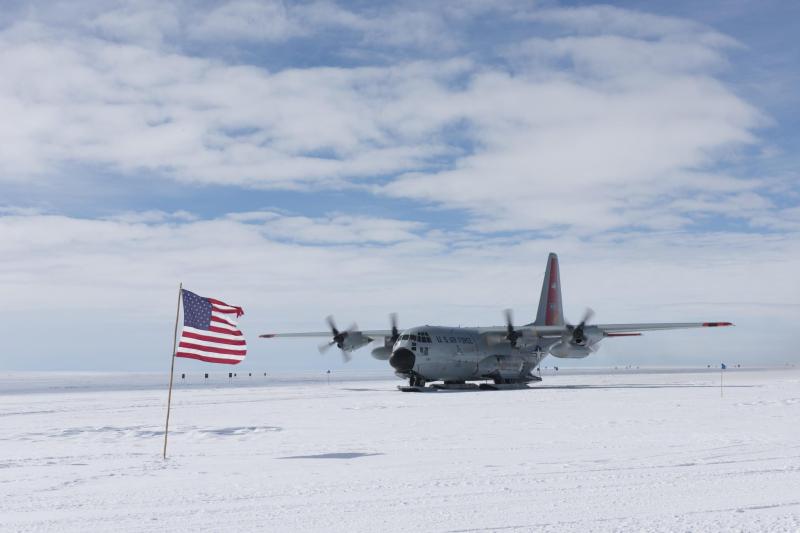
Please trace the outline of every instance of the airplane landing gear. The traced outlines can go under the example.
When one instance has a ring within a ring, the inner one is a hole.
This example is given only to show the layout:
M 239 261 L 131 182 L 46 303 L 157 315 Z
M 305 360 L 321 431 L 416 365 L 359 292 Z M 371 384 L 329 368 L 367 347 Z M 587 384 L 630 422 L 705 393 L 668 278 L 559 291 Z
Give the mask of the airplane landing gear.
M 411 374 L 409 377 L 409 386 L 398 386 L 398 389 L 404 392 L 430 392 L 436 389 L 429 387 L 425 387 L 426 383 L 425 379 L 415 374 Z
M 425 380 L 419 376 L 415 375 L 417 374 L 412 374 L 409 378 L 409 386 L 414 387 L 424 387 L 425 385 Z

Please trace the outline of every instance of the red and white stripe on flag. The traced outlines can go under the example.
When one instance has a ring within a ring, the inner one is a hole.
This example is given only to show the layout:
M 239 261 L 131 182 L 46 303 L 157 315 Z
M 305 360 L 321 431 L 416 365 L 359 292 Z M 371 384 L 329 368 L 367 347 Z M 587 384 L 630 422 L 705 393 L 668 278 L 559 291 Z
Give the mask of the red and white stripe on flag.
M 238 329 L 237 318 L 243 314 L 242 309 L 212 298 L 204 298 L 185 290 L 183 292 L 184 316 L 184 324 L 175 357 L 191 358 L 213 363 L 237 364 L 244 360 L 246 353 L 246 342 L 242 332 Z

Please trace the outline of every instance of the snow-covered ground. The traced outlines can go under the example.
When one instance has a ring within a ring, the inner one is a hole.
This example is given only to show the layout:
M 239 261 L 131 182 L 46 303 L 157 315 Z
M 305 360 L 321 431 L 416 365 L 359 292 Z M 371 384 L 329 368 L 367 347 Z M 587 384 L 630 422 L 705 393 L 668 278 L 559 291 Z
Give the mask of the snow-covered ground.
M 174 391 L 168 461 L 161 460 L 166 391 L 145 386 L 124 387 L 124 379 L 116 376 L 117 391 L 87 386 L 86 376 L 37 376 L 38 383 L 19 376 L 0 380 L 6 392 L 0 395 L 0 531 L 486 531 L 800 531 L 800 369 L 763 371 L 727 371 L 721 399 L 718 373 L 587 373 L 549 376 L 532 391 L 399 393 L 393 380 L 313 382 L 228 386 L 225 382 L 192 387 L 183 384 Z

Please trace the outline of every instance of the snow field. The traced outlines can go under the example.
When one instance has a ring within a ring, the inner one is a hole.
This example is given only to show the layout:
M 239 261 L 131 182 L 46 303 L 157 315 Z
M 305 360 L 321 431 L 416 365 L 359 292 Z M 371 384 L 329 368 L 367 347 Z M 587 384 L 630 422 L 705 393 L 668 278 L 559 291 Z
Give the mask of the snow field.
M 571 375 L 548 376 L 532 390 L 399 393 L 394 380 L 306 383 L 297 386 L 175 389 L 167 462 L 161 459 L 166 390 L 31 392 L 0 395 L 0 531 L 251 531 L 800 531 L 800 370 L 726 372 L 724 397 L 720 398 L 718 373 Z

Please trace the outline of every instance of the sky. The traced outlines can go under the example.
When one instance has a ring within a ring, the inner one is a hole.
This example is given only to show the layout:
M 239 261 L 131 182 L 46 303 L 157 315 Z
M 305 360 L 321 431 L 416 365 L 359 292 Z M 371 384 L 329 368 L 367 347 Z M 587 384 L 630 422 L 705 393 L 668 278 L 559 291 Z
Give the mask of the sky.
M 345 369 L 335 350 L 321 357 L 315 340 L 258 340 L 258 333 L 325 329 L 325 316 L 366 329 L 387 328 L 389 312 L 398 312 L 401 325 L 501 325 L 503 309 L 513 308 L 518 323 L 534 320 L 547 253 L 560 254 L 565 316 L 577 321 L 587 306 L 595 310 L 597 322 L 732 321 L 736 328 L 650 333 L 639 338 L 609 339 L 583 365 L 705 365 L 724 361 L 754 366 L 797 361 L 796 335 L 800 314 L 800 43 L 793 37 L 800 4 L 776 1 L 652 2 L 459 1 L 455 2 L 87 1 L 4 1 L 0 22 L 0 289 L 2 300 L 0 370 L 162 370 L 169 366 L 178 285 L 245 308 L 240 324 L 248 337 L 249 357 L 237 370 L 319 372 Z M 364 350 L 356 353 L 349 370 L 391 370 Z M 192 361 L 179 361 L 179 370 L 230 370 Z

